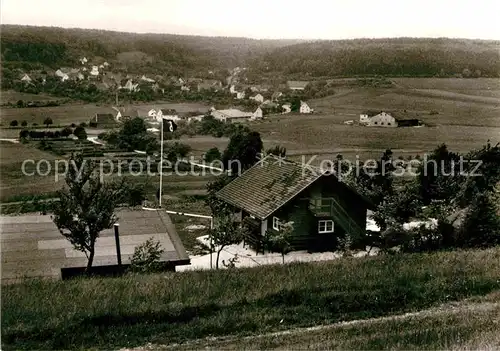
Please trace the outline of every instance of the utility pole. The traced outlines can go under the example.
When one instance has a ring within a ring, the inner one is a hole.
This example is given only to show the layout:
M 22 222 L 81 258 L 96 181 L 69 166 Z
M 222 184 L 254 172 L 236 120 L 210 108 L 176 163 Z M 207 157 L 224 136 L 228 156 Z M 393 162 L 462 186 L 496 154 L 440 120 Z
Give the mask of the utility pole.
M 163 161 L 163 147 L 164 131 L 164 127 L 163 129 L 164 121 L 162 116 L 161 121 L 161 126 L 160 131 L 161 135 L 160 140 L 161 140 L 160 149 L 160 170 L 159 193 L 159 208 L 161 208 L 162 204 L 162 181 Z

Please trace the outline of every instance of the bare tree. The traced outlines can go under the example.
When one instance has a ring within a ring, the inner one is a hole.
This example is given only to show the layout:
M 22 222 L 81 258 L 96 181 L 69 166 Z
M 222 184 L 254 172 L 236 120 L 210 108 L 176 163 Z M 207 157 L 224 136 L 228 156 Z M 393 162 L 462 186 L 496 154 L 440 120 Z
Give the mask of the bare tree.
M 84 252 L 88 260 L 85 273 L 89 273 L 93 263 L 95 252 L 95 243 L 101 231 L 112 227 L 117 220 L 115 209 L 121 200 L 123 193 L 122 187 L 117 184 L 105 183 L 101 181 L 96 163 L 85 159 L 80 155 L 71 155 L 66 176 L 66 188 L 58 192 L 59 201 L 54 206 L 53 220 L 63 236 L 67 238 L 76 250 Z

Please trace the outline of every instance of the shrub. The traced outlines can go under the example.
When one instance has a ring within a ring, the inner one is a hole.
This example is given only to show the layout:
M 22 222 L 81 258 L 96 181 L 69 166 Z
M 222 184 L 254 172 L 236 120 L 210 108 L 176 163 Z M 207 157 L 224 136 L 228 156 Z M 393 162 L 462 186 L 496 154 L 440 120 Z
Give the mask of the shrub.
M 212 162 L 216 160 L 221 160 L 222 158 L 222 157 L 221 153 L 217 147 L 214 147 L 210 149 L 205 153 L 204 160 L 207 162 Z
M 18 122 L 17 120 L 13 120 L 10 122 L 10 126 L 13 127 L 14 127 L 18 126 Z
M 80 126 L 79 126 L 74 129 L 73 133 L 79 140 L 83 140 L 87 139 L 87 134 L 84 128 Z
M 24 129 L 20 131 L 19 136 L 20 139 L 25 139 L 29 137 L 29 131 L 25 129 Z
M 26 127 L 28 124 L 29 123 L 25 120 L 24 119 L 21 123 L 21 126 Z
M 500 217 L 498 214 L 497 202 L 494 201 L 496 196 L 487 194 L 480 194 L 474 200 L 459 231 L 458 239 L 459 241 L 458 245 L 462 247 L 477 247 L 481 248 L 488 247 L 500 244 Z
M 49 117 L 48 117 L 44 120 L 43 124 L 47 126 L 48 128 L 48 126 L 53 124 L 53 120 Z
M 160 242 L 155 240 L 151 237 L 150 239 L 135 248 L 134 253 L 131 259 L 131 270 L 135 272 L 145 273 L 156 272 L 160 270 L 161 266 L 160 258 L 164 251 L 161 247 Z
M 73 135 L 73 130 L 69 127 L 65 127 L 65 128 L 61 130 L 60 135 L 63 137 L 69 137 L 72 133 Z

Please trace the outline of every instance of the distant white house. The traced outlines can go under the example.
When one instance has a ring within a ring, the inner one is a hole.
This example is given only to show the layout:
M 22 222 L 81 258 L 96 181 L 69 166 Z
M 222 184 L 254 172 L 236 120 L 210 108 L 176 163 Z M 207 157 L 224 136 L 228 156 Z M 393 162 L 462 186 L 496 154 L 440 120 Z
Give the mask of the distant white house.
M 198 115 L 196 116 L 191 116 L 187 118 L 187 122 L 190 123 L 196 121 L 200 121 L 206 116 L 204 115 Z
M 103 66 L 107 68 L 108 67 L 111 65 L 107 62 L 105 62 L 104 61 Z
M 263 118 L 263 112 L 261 108 L 262 107 L 258 107 L 255 112 L 254 111 L 252 118 L 250 119 L 259 119 Z
M 213 109 L 212 111 L 211 109 L 211 115 L 216 119 L 225 122 L 230 122 L 230 123 L 243 121 L 251 119 L 254 115 L 254 113 L 252 112 L 244 112 L 240 110 L 236 109 L 231 109 L 217 110 Z
M 302 114 L 309 114 L 313 112 L 314 110 L 310 108 L 308 104 L 305 102 L 301 101 L 299 112 Z
M 24 74 L 21 79 L 21 81 L 28 83 L 31 83 L 32 81 L 32 80 L 29 76 L 28 74 Z
M 90 72 L 90 75 L 93 76 L 98 76 L 99 74 L 99 67 L 97 66 L 92 66 L 92 68 Z
M 141 77 L 141 81 L 143 81 L 153 83 L 156 81 L 154 79 L 148 78 L 144 75 Z
M 156 116 L 156 120 L 161 123 L 162 119 L 167 119 L 171 120 L 175 122 L 181 120 L 181 119 L 178 115 L 177 111 L 174 109 L 160 109 L 159 111 L 158 109 Z
M 181 86 L 181 91 L 190 91 L 190 88 L 188 86 L 184 85 Z
M 271 100 L 274 101 L 278 101 L 279 98 L 283 96 L 283 93 L 281 92 L 276 92 L 272 94 Z
M 285 114 L 292 112 L 291 111 L 291 105 L 290 103 L 286 103 L 282 105 L 282 113 Z
M 244 99 L 245 97 L 245 92 L 237 92 L 236 95 L 236 99 Z
M 360 114 L 359 123 L 362 124 L 367 125 L 369 122 L 370 118 L 368 114 Z
M 230 88 L 230 93 L 232 94 L 236 94 L 237 92 L 235 88 L 235 85 L 231 85 Z
M 258 102 L 262 103 L 264 101 L 264 97 L 260 94 L 258 94 L 252 97 L 250 97 L 250 99 L 255 101 Z
M 69 75 L 66 73 L 65 73 L 60 69 L 58 69 L 55 73 L 56 76 L 61 78 L 61 82 L 62 80 L 63 82 L 69 79 Z
M 132 83 L 134 82 L 130 79 L 129 79 L 124 86 L 121 87 L 121 89 L 130 91 L 131 92 L 137 91 L 139 90 L 138 85 L 137 83 Z
M 368 126 L 377 127 L 397 127 L 398 125 L 397 120 L 391 115 L 385 112 L 382 112 L 378 114 L 371 117 L 369 117 L 369 120 L 367 124 Z
M 148 117 L 154 119 L 156 119 L 157 113 L 158 112 L 154 109 L 150 109 L 148 112 Z
M 80 59 L 80 61 L 82 65 L 88 62 L 87 58 L 85 57 L 84 57 Z

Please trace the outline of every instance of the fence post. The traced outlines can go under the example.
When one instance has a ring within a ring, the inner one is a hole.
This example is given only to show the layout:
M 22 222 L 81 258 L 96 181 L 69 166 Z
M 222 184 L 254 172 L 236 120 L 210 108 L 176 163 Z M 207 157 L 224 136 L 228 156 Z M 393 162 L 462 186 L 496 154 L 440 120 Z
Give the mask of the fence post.
M 119 224 L 115 222 L 114 227 L 115 240 L 116 246 L 117 258 L 118 266 L 121 268 L 122 263 L 121 258 L 121 254 L 119 238 Z

